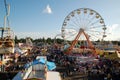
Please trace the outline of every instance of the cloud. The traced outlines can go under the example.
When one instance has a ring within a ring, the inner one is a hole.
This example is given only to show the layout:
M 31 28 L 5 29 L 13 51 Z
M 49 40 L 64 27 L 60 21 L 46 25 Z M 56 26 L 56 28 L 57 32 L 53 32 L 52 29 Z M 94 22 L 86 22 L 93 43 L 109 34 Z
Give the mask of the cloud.
M 53 13 L 51 7 L 49 5 L 49 3 L 43 11 L 43 13 L 52 14 Z
M 115 31 L 118 30 L 118 29 L 120 26 L 119 24 L 114 24 L 110 26 L 108 26 L 108 32 L 112 34 L 114 34 Z
M 114 24 L 110 26 L 107 26 L 106 35 L 107 35 L 106 39 L 109 40 L 119 40 L 120 38 L 120 36 L 118 36 L 119 34 L 120 28 L 120 24 Z

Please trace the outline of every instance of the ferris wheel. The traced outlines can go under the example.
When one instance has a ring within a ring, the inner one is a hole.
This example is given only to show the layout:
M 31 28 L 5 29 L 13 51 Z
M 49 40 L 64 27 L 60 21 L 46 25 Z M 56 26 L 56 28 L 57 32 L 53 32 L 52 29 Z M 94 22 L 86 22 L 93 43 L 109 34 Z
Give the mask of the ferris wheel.
M 106 36 L 106 27 L 104 21 L 104 20 L 99 13 L 94 10 L 87 8 L 80 8 L 78 9 L 77 9 L 68 14 L 65 19 L 62 26 L 61 30 L 62 38 L 67 41 L 73 41 L 71 49 L 72 47 L 73 49 L 73 46 L 78 42 L 76 41 L 82 40 L 86 40 L 90 46 L 91 47 L 93 47 L 91 41 L 103 40 Z

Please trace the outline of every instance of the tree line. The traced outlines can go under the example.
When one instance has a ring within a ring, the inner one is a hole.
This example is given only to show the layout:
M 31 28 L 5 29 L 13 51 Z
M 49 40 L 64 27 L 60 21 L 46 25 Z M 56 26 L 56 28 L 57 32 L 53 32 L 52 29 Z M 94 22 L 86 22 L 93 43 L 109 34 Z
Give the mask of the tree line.
M 37 43 L 41 42 L 50 44 L 55 43 L 55 42 L 60 44 L 64 42 L 64 40 L 59 38 L 55 39 L 50 38 L 46 38 L 42 37 L 44 38 L 33 39 L 29 37 L 33 43 Z M 16 35 L 15 37 L 15 43 L 19 43 L 20 42 L 25 43 L 26 42 L 26 38 L 22 38 L 18 39 Z M 110 42 L 114 45 L 119 45 L 120 47 L 120 41 L 104 41 L 104 43 L 109 44 Z M 100 42 L 99 39 L 98 41 L 94 41 L 96 42 Z
M 63 43 L 64 40 L 62 39 L 56 38 L 58 39 L 47 38 L 46 40 L 43 36 L 43 38 L 34 39 L 30 37 L 29 37 L 33 43 L 37 43 L 41 42 L 50 44 L 56 42 L 60 44 Z M 14 40 L 16 44 L 20 42 L 23 43 L 27 42 L 26 41 L 26 38 L 22 38 L 18 39 L 17 36 L 15 36 L 15 40 Z

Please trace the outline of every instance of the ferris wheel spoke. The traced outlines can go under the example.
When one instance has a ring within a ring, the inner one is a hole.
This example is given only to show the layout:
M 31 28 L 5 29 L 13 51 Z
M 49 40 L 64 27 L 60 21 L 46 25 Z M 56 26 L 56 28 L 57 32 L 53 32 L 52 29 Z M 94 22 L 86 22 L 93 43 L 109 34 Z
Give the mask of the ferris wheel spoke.
M 97 33 L 101 34 L 101 32 L 99 31 L 92 30 L 88 30 L 88 32 Z
M 75 15 L 76 22 L 77 22 L 79 26 L 81 25 L 80 22 L 79 17 L 78 19 Z
M 103 28 L 104 25 L 96 25 L 98 26 L 89 27 L 89 29 L 90 29 L 101 28 L 99 29 Z
M 79 27 L 80 26 L 76 21 L 72 20 L 70 21 L 75 24 L 75 25 Z
M 81 26 L 83 26 L 83 20 L 81 16 L 78 16 L 79 20 Z M 81 13 L 81 15 L 82 15 L 82 14 Z
M 97 37 L 99 36 L 91 33 L 89 33 L 91 39 L 91 36 L 94 37 L 94 40 L 99 38 L 100 39 L 102 37 Z
M 65 34 L 68 35 L 66 34 L 70 35 L 71 33 L 74 34 L 72 33 L 77 33 L 77 31 L 69 30 L 70 31 L 67 30 Z
M 66 36 L 66 39 L 68 39 L 72 37 L 74 37 L 75 39 L 76 33 L 73 34 L 68 35 L 70 36 Z
M 88 18 L 89 20 L 90 15 L 89 13 L 85 19 L 86 20 L 85 27 L 86 25 L 89 21 Z
M 96 15 L 92 16 L 93 17 L 88 20 L 89 22 L 85 25 L 87 26 L 91 23 L 92 23 L 93 20 L 94 22 L 95 16 Z
M 85 23 L 85 14 L 83 14 L 83 19 L 82 17 L 83 23 L 83 27 Z
M 102 39 L 102 33 L 89 33 L 89 36 L 91 36 L 95 38 L 93 39 L 100 38 Z
M 84 18 L 84 27 L 87 28 L 86 24 L 88 24 L 90 22 L 89 17 L 90 19 L 90 15 L 88 11 L 85 15 L 86 15 Z M 88 13 L 88 14 L 87 15 L 87 13 Z M 93 18 L 94 18 L 94 17 L 93 16 Z
M 85 18 L 88 20 L 90 16 L 90 14 L 87 14 L 89 15 Z
M 72 34 L 72 36 L 76 34 L 77 33 L 66 33 L 66 35 L 71 36 Z
M 83 27 L 85 27 L 86 21 L 85 14 L 83 14 Z
M 70 32 L 71 31 L 79 32 L 78 31 L 78 29 L 72 28 L 67 28 L 66 30 Z
M 71 33 L 75 32 L 78 32 L 76 29 L 72 28 L 68 28 L 64 30 L 67 32 L 73 32 Z
M 101 21 L 99 20 L 98 20 L 94 22 L 89 25 L 90 26 L 92 26 L 99 23 Z
M 95 33 L 97 32 L 93 33 L 89 32 L 90 35 L 94 35 L 95 37 L 95 34 L 97 38 L 98 36 L 101 37 L 102 37 L 102 33 Z
M 70 26 L 76 28 L 80 28 L 78 26 L 70 23 L 68 23 L 69 28 Z

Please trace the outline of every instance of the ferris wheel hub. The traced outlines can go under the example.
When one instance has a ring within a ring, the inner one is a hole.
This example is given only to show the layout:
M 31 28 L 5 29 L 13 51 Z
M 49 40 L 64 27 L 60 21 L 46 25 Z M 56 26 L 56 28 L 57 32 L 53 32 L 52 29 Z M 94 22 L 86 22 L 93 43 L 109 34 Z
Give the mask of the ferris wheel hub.
M 81 27 L 79 31 L 83 32 L 85 30 L 82 28 Z

